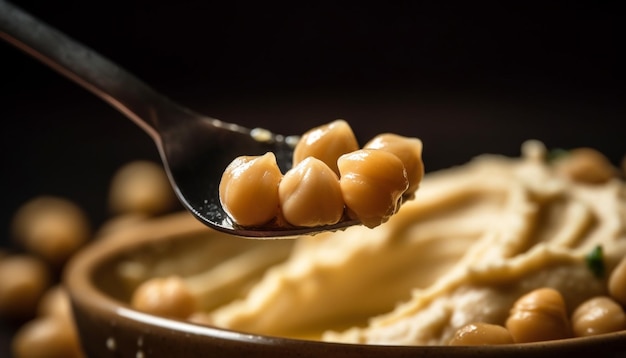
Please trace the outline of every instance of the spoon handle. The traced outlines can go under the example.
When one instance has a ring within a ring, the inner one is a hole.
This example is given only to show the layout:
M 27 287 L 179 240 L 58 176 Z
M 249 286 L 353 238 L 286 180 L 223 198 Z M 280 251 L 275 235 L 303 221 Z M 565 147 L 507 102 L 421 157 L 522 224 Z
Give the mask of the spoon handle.
M 82 86 L 104 100 L 136 123 L 154 139 L 159 141 L 158 127 L 158 119 L 154 114 L 157 110 L 156 106 L 173 106 L 169 101 L 149 87 L 136 77 L 87 47 L 79 43 L 6 1 L 0 0 L 0 37 L 15 46 Z

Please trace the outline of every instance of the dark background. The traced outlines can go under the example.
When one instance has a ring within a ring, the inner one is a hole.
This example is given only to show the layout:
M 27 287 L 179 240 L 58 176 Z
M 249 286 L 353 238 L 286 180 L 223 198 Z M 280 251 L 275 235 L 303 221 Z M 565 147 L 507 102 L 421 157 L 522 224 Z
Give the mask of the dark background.
M 624 19 L 616 4 L 549 2 L 453 2 L 421 1 L 353 6 L 336 2 L 293 2 L 281 3 L 229 1 L 162 1 L 158 0 L 58 1 L 15 0 L 19 6 L 125 67 L 162 93 L 199 112 L 227 121 L 252 127 L 261 126 L 283 134 L 296 134 L 338 118 L 347 119 L 362 143 L 379 132 L 393 132 L 422 138 L 427 172 L 463 162 L 484 151 L 518 156 L 521 143 L 530 138 L 543 140 L 549 148 L 594 147 L 607 154 L 616 165 L 626 151 L 624 121 L 626 113 L 623 44 Z M 159 159 L 151 139 L 134 124 L 99 99 L 6 43 L 0 43 L 0 158 L 1 168 L 0 243 L 12 247 L 8 225 L 17 206 L 36 195 L 51 194 L 71 198 L 87 211 L 96 227 L 107 217 L 106 198 L 110 178 L 115 169 L 132 159 Z

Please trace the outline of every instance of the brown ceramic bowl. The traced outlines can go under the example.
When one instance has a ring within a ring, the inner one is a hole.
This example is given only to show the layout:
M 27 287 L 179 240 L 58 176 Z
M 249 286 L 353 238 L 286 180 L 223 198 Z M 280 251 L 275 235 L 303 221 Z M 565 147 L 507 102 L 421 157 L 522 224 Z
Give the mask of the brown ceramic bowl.
M 64 279 L 71 296 L 75 318 L 84 350 L 89 357 L 202 357 L 206 356 L 233 357 L 285 356 L 290 357 L 365 357 L 513 357 L 530 356 L 534 357 L 577 356 L 626 357 L 626 332 L 622 332 L 600 336 L 527 344 L 496 346 L 450 347 L 438 346 L 391 346 L 344 344 L 266 336 L 233 331 L 148 315 L 132 309 L 128 303 L 133 286 L 119 275 L 119 263 L 130 257 L 138 257 L 156 264 L 173 255 L 184 255 L 185 251 L 197 244 L 209 243 L 213 240 L 226 239 L 233 250 L 245 250 L 253 245 L 273 243 L 269 241 L 242 240 L 224 237 L 204 227 L 188 214 L 182 213 L 126 227 L 121 230 L 115 231 L 96 241 L 76 256 L 69 264 Z M 208 259 L 219 260 L 219 256 Z

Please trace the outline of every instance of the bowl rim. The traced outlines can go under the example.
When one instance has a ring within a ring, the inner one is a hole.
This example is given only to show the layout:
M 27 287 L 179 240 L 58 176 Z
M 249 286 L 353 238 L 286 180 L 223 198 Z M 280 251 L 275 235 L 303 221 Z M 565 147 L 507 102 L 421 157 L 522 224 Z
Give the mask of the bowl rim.
M 620 346 L 626 353 L 626 330 L 594 336 L 562 339 L 558 340 L 502 345 L 469 346 L 389 345 L 332 342 L 266 335 L 233 330 L 148 314 L 134 309 L 125 303 L 100 291 L 90 280 L 99 266 L 115 256 L 149 243 L 172 240 L 177 238 L 204 232 L 208 234 L 219 233 L 203 225 L 189 214 L 184 212 L 171 214 L 132 225 L 111 235 L 95 239 L 70 259 L 63 272 L 62 282 L 66 288 L 74 311 L 77 306 L 89 308 L 93 315 L 103 315 L 116 318 L 138 325 L 146 325 L 161 330 L 181 332 L 190 335 L 257 345 L 306 346 L 314 346 L 373 352 L 391 351 L 396 350 L 408 353 L 413 353 L 429 351 L 442 353 L 457 351 L 471 347 L 476 353 L 505 354 L 520 352 L 548 353 L 560 351 L 564 345 L 573 351 L 589 351 L 592 347 Z

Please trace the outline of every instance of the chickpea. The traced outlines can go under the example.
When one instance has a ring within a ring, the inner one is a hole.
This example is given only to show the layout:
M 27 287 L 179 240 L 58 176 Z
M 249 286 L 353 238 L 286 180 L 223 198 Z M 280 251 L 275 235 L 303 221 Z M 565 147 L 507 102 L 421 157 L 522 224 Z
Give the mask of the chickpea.
M 524 295 L 515 302 L 505 325 L 511 334 L 515 343 L 523 343 L 562 339 L 567 338 L 572 336 L 570 325 L 567 315 L 564 299 L 558 290 L 550 288 L 539 288 Z
M 404 137 L 396 134 L 387 133 L 378 135 L 368 142 L 363 148 L 366 149 L 380 149 L 388 151 L 396 155 L 402 162 L 407 173 L 407 178 L 409 182 L 409 186 L 404 194 L 412 195 L 418 188 L 424 174 L 424 166 L 422 160 L 422 150 L 423 146 L 421 140 L 417 138 Z
M 333 224 L 337 223 L 342 217 L 344 210 L 344 203 L 338 177 L 323 161 L 309 156 L 287 172 L 279 185 L 279 198 L 283 216 L 288 223 L 297 226 L 315 226 Z
M 360 149 L 357 140 L 349 124 L 344 120 L 339 119 L 325 125 L 317 127 L 305 132 L 294 149 L 293 162 L 294 167 L 299 163 L 308 157 L 314 157 L 324 162 L 339 176 L 339 171 L 337 163 L 338 158 L 342 155 Z
M 69 297 L 67 292 L 64 287 L 60 285 L 57 285 L 50 288 L 44 293 L 39 302 L 37 308 L 37 315 L 42 316 L 53 316 L 65 319 L 71 319 L 72 315 Z
M 25 318 L 35 314 L 37 303 L 51 282 L 50 274 L 46 265 L 39 259 L 35 257 L 27 255 L 15 255 L 8 256 L 0 260 L 0 316 L 15 318 Z
M 39 256 L 54 265 L 61 265 L 73 254 L 89 240 L 91 233 L 90 224 L 85 213 L 74 203 L 66 199 L 50 196 L 42 196 L 30 200 L 19 208 L 14 216 L 12 224 L 12 232 L 14 239 L 30 252 Z
M 623 257 L 619 263 L 613 270 L 609 278 L 608 285 L 608 289 L 610 296 L 622 305 L 626 306 L 626 257 Z
M 589 336 L 614 332 L 626 329 L 626 314 L 620 305 L 611 298 L 603 296 L 599 296 L 590 299 L 584 302 L 576 308 L 572 315 L 572 326 L 575 336 L 580 337 Z
M 142 160 L 137 160 L 128 163 L 119 168 L 114 174 L 110 183 L 109 200 L 109 207 L 112 212 L 116 214 L 142 213 L 151 216 L 164 213 L 174 208 L 178 202 L 163 167 L 159 164 L 150 161 Z
M 84 357 L 80 344 L 76 330 L 72 322 L 60 319 L 53 316 L 45 316 L 28 322 L 22 326 L 16 333 L 12 342 L 12 350 L 14 358 L 35 358 L 39 357 L 54 358 L 71 358 Z
M 141 284 L 134 292 L 131 299 L 131 305 L 138 310 L 160 316 L 183 319 L 189 317 L 196 309 L 196 301 L 187 284 L 181 277 L 174 276 L 150 279 Z
M 456 331 L 454 337 L 450 340 L 449 345 L 457 346 L 462 345 L 487 345 L 510 344 L 514 343 L 511 334 L 505 327 L 498 325 L 479 322 L 465 325 Z
M 224 171 L 219 188 L 220 200 L 225 210 L 237 224 L 244 226 L 255 226 L 267 223 L 278 214 L 279 202 L 278 188 L 282 175 L 273 153 L 269 152 L 261 156 L 244 156 L 236 158 Z
M 605 156 L 595 149 L 582 147 L 574 149 L 568 152 L 568 154 L 558 158 L 553 164 L 557 173 L 578 182 L 593 184 L 599 184 L 604 183 L 617 176 L 617 170 Z
M 392 153 L 383 150 L 369 149 L 362 149 L 341 156 L 338 161 L 338 165 L 340 172 L 340 184 L 343 196 L 350 216 L 359 220 L 366 226 L 372 228 L 386 222 L 399 208 L 403 195 L 409 184 L 402 161 Z

